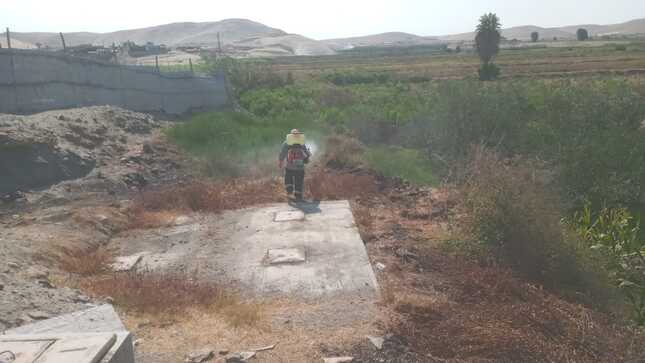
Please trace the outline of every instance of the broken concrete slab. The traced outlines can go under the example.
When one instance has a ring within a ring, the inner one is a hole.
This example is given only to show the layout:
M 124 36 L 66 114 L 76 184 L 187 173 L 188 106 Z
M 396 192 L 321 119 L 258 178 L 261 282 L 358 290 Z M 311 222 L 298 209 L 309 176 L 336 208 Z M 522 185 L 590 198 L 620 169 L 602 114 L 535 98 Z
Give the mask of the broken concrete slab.
M 100 363 L 107 353 L 113 346 L 116 342 L 116 335 L 108 333 L 90 333 L 88 334 L 50 335 L 6 335 L 0 336 L 0 351 L 11 351 L 17 359 L 15 362 L 19 362 L 30 363 L 34 362 L 43 363 L 65 363 L 69 362 L 80 363 Z M 109 361 L 116 363 L 120 361 Z
M 16 335 L 23 334 L 39 334 L 62 333 L 90 333 L 111 332 L 126 331 L 125 327 L 122 323 L 118 315 L 112 306 L 108 304 L 60 316 L 15 328 L 6 331 L 6 334 Z
M 51 340 L 71 339 L 72 340 L 83 341 L 84 337 L 91 337 L 97 334 L 106 334 L 115 336 L 115 341 L 110 346 L 101 359 L 92 361 L 92 363 L 98 362 L 103 363 L 134 363 L 134 354 L 131 334 L 126 329 L 111 305 L 102 305 L 93 308 L 40 321 L 8 330 L 0 338 L 4 339 L 8 337 L 18 337 L 22 340 L 37 339 L 44 336 Z M 73 360 L 51 361 L 52 362 L 77 362 Z M 97 345 L 92 342 L 92 346 Z
M 302 263 L 306 261 L 305 251 L 304 247 L 298 247 L 294 248 L 283 248 L 269 249 L 267 253 L 266 260 L 269 265 L 289 264 L 298 263 Z

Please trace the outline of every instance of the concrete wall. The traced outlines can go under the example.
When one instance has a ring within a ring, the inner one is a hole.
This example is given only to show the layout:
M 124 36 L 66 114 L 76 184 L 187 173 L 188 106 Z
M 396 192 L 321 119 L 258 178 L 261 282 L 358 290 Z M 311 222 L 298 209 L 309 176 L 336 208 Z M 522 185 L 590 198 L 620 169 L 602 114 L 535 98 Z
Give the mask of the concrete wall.
M 56 109 L 96 105 L 114 105 L 137 111 L 148 112 L 164 112 L 172 114 L 179 114 L 191 111 L 217 109 L 229 101 L 224 77 L 198 77 L 188 74 L 165 75 L 157 73 L 153 68 L 125 66 L 111 64 L 53 53 L 21 50 L 0 49 L 0 113 L 30 113 Z

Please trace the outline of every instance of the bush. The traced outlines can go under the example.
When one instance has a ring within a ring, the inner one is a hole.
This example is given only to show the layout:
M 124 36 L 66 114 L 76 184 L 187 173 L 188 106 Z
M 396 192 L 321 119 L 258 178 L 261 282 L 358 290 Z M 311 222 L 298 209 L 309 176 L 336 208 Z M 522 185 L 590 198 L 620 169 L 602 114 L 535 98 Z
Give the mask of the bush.
M 645 184 L 645 143 L 639 128 L 645 112 L 643 100 L 627 82 L 604 80 L 600 81 L 571 81 L 531 82 L 503 81 L 492 83 L 464 81 L 447 82 L 439 85 L 433 95 L 434 104 L 427 116 L 428 122 L 418 128 L 418 134 L 429 134 L 431 151 L 439 154 L 454 162 L 467 156 L 469 146 L 480 144 L 495 148 L 506 156 L 523 155 L 544 160 L 554 169 L 565 200 L 572 207 L 580 207 L 585 199 L 592 199 L 594 203 L 631 204 L 642 198 Z
M 365 161 L 364 158 L 365 146 L 354 138 L 340 135 L 331 135 L 326 141 L 324 153 L 322 157 L 322 161 L 325 166 L 338 170 L 347 169 L 355 169 L 363 166 Z
M 493 63 L 485 63 L 487 64 L 482 64 L 478 72 L 479 76 L 480 81 L 491 81 L 497 79 L 501 71 L 499 67 Z
M 384 83 L 390 81 L 390 75 L 386 73 L 376 73 L 352 71 L 353 72 L 333 72 L 327 73 L 322 75 L 322 79 L 326 81 L 330 82 L 336 85 L 341 86 L 355 84 L 378 83 Z
M 226 177 L 236 177 L 253 175 L 257 169 L 269 165 L 275 165 L 281 145 L 287 133 L 296 126 L 310 135 L 316 131 L 307 127 L 313 123 L 307 118 L 297 119 L 290 117 L 278 118 L 270 120 L 258 118 L 248 114 L 231 112 L 212 112 L 197 115 L 186 122 L 176 124 L 166 132 L 167 136 L 182 148 L 196 157 L 207 176 Z
M 76 248 L 59 247 L 51 254 L 59 267 L 64 271 L 82 276 L 87 276 L 100 274 L 110 270 L 110 266 L 115 260 L 116 251 L 102 246 L 96 246 L 98 247 Z
M 461 177 L 460 190 L 461 196 L 460 209 L 465 212 L 460 221 L 461 228 L 494 256 L 501 263 L 511 267 L 526 277 L 553 287 L 571 286 L 586 288 L 583 276 L 586 272 L 579 262 L 574 248 L 566 242 L 557 195 L 550 190 L 545 173 L 541 171 L 540 165 L 521 158 L 505 159 L 500 154 L 483 147 L 476 147 L 472 158 Z
M 605 208 L 594 216 L 589 205 L 581 212 L 576 214 L 572 223 L 583 239 L 587 242 L 589 247 L 604 257 L 605 267 L 610 273 L 614 282 L 621 292 L 626 296 L 631 307 L 635 321 L 640 325 L 645 325 L 645 240 L 641 239 L 640 232 L 640 221 L 624 208 L 609 209 Z
M 368 175 L 360 175 L 336 173 L 321 170 L 317 170 L 307 175 L 306 183 L 305 183 L 310 192 L 312 198 L 317 201 L 326 200 L 331 200 L 354 199 L 368 196 L 376 193 L 376 184 L 374 178 Z
M 433 172 L 432 163 L 428 157 L 418 150 L 400 147 L 390 146 L 376 146 L 369 148 L 365 156 L 369 166 L 376 171 L 388 177 L 399 177 L 417 185 L 430 185 L 437 186 L 439 182 L 436 175 Z

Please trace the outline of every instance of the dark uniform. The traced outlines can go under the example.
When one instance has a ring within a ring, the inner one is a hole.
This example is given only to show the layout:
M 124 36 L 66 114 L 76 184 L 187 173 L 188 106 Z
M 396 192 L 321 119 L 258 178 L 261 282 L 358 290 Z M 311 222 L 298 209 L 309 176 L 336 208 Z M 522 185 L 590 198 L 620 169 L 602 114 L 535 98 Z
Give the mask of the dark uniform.
M 287 194 L 291 195 L 293 193 L 296 199 L 302 199 L 304 186 L 305 165 L 309 160 L 311 153 L 305 145 L 289 145 L 285 142 L 283 143 L 279 158 L 280 163 L 282 163 L 286 160 L 284 181 Z

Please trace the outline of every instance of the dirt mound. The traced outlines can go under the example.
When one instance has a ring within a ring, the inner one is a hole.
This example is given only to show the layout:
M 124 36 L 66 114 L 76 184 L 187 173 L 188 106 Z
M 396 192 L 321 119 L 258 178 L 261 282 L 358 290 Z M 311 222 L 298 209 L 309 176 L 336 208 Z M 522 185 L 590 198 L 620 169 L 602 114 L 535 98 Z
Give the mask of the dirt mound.
M 108 106 L 99 106 L 58 111 L 53 111 L 27 116 L 21 116 L 4 114 L 0 115 L 0 168 L 3 172 L 3 177 L 0 181 L 0 195 L 4 200 L 19 198 L 22 193 L 45 189 L 65 181 L 83 178 L 83 187 L 98 191 L 107 191 L 144 185 L 163 169 L 177 164 L 165 157 L 166 146 L 160 153 L 153 145 L 155 131 L 165 123 L 156 120 L 150 115 Z M 71 192 L 77 185 L 65 184 L 62 189 Z

